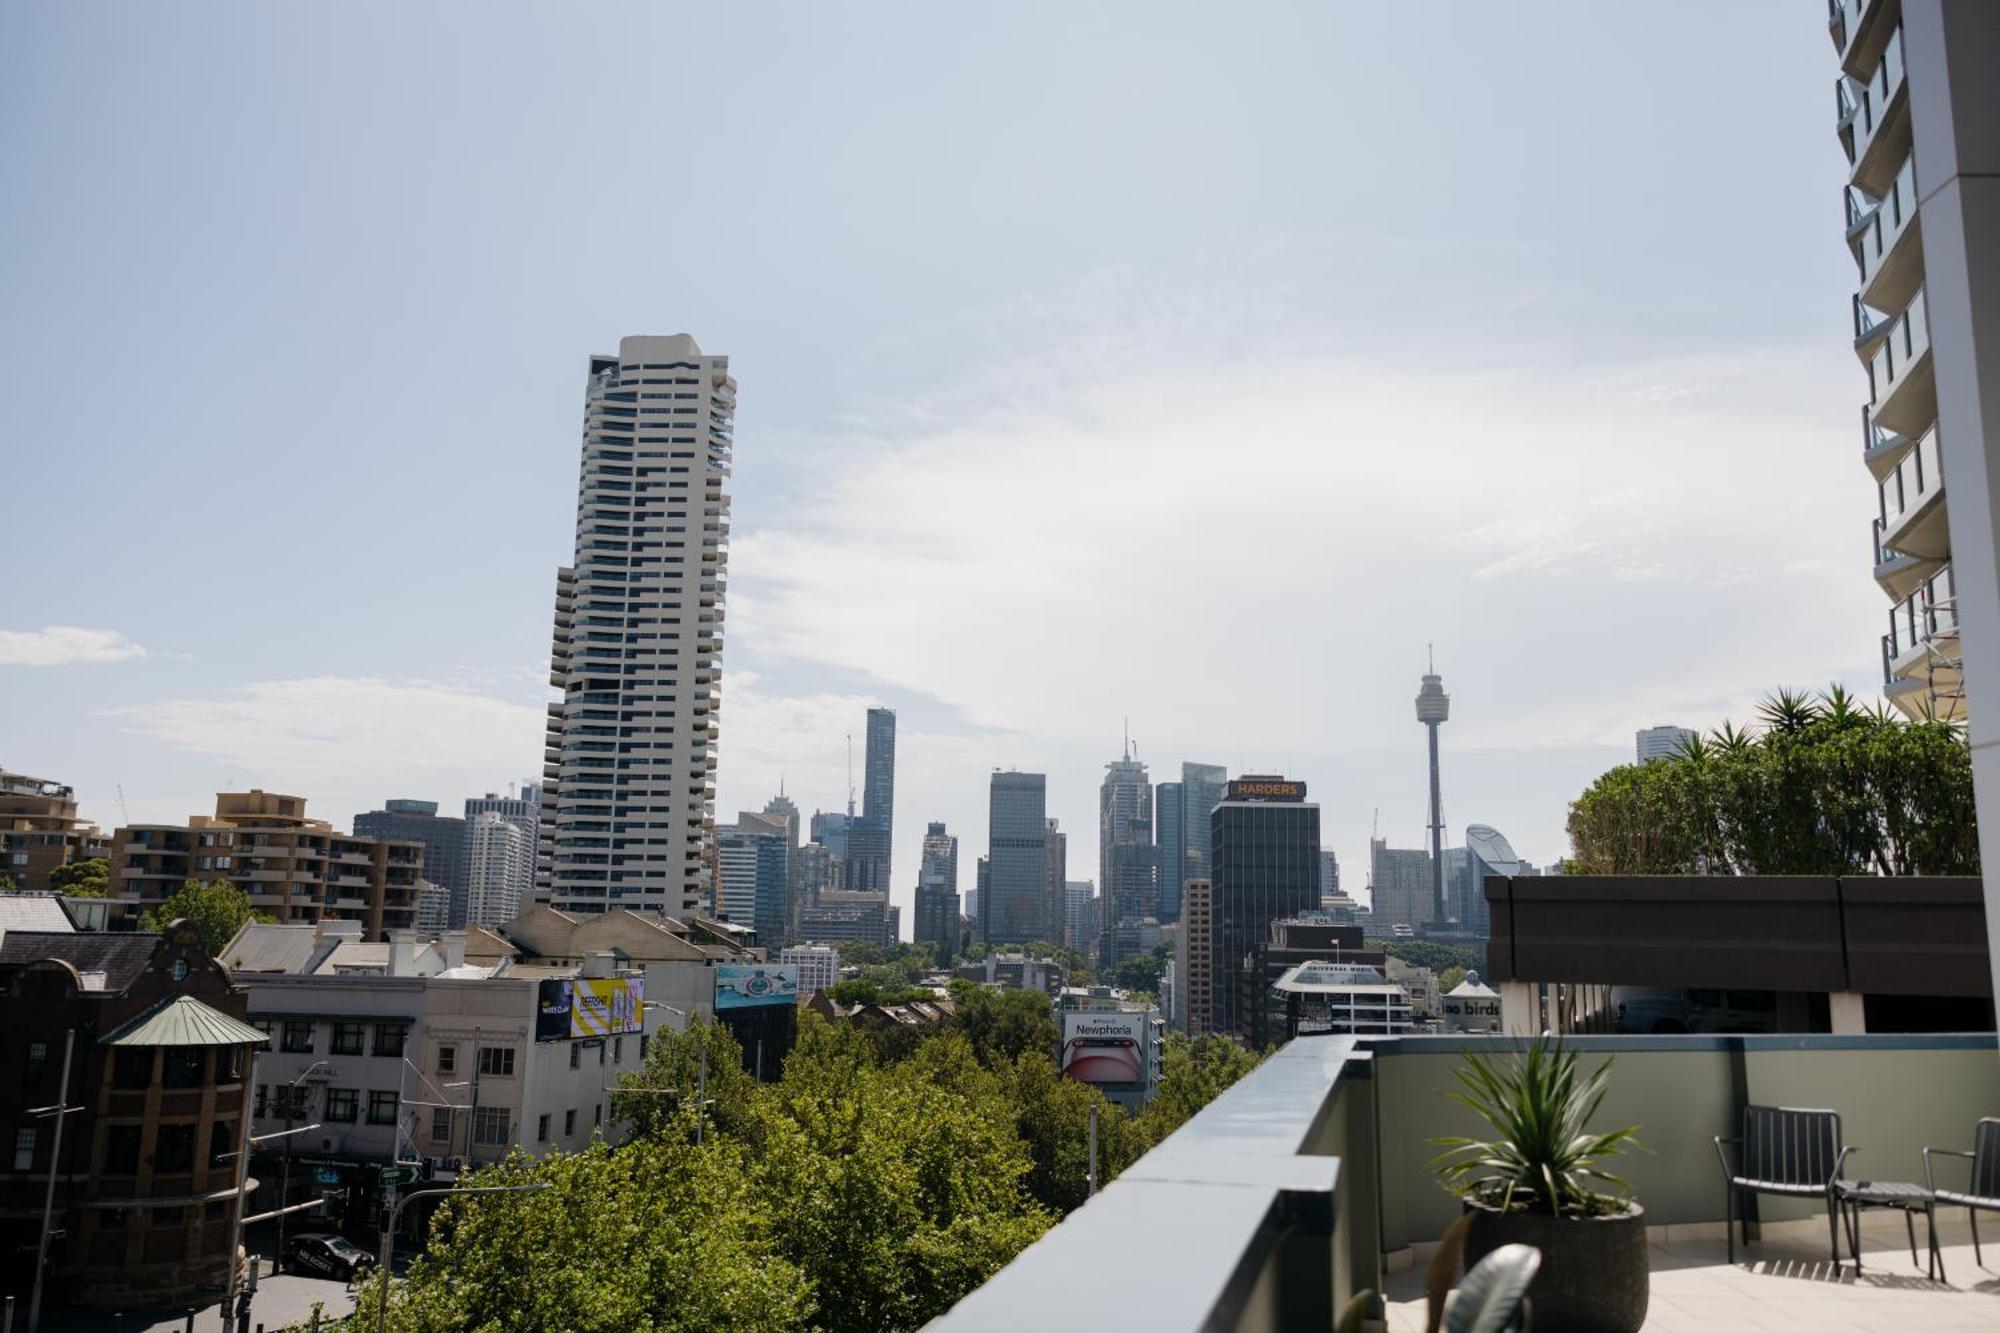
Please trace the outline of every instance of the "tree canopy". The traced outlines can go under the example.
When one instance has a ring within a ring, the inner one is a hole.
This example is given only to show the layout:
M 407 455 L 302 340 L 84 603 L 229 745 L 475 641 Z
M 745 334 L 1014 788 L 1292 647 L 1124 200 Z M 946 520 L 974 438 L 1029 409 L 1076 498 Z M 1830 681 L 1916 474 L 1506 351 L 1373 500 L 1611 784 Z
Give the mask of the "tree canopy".
M 274 920 L 269 914 L 253 909 L 247 894 L 225 878 L 204 883 L 188 878 L 182 887 L 156 907 L 145 912 L 141 919 L 142 929 L 158 931 L 176 919 L 185 919 L 195 927 L 207 952 L 219 959 L 224 948 L 245 923 L 253 920 L 267 922 Z
M 1097 1089 L 1059 1076 L 1047 996 L 959 986 L 960 1017 L 906 1045 L 884 1049 L 865 1031 L 802 1012 L 799 1037 L 777 1082 L 759 1085 L 746 1074 L 728 1029 L 704 1021 L 653 1037 L 643 1070 L 623 1079 L 612 1112 L 633 1129 L 629 1142 L 535 1160 L 519 1155 L 468 1178 L 469 1185 L 549 1183 L 540 1193 L 454 1199 L 432 1219 L 429 1249 L 393 1291 L 387 1324 L 401 1333 L 649 1330 L 748 1328 L 856 1333 L 918 1329 L 983 1282 L 1088 1195 L 1089 1118 L 1097 1110 L 1100 1181 L 1108 1181 L 1256 1063 L 1257 1057 L 1220 1038 L 1168 1039 L 1159 1098 L 1136 1116 L 1106 1102 Z M 361 1327 L 373 1327 L 379 1287 L 363 1294 Z
M 1669 757 L 1617 768 L 1603 775 L 1571 805 L 1568 820 L 1574 872 L 1601 874 L 1798 874 L 1919 875 L 1979 873 L 1969 748 L 1961 727 L 1942 721 L 1907 722 L 1882 708 L 1858 707 L 1844 689 L 1836 685 L 1818 697 L 1785 689 L 1765 699 L 1754 731 L 1727 724 Z
M 110 885 L 109 861 L 104 857 L 95 857 L 68 863 L 51 872 L 49 884 L 52 891 L 75 897 L 105 897 Z

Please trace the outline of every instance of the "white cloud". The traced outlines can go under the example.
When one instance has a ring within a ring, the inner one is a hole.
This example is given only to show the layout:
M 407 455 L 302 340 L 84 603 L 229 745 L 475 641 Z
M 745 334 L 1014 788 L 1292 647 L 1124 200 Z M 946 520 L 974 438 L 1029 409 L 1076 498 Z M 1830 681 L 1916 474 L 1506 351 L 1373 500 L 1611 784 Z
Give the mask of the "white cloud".
M 110 710 L 134 731 L 210 762 L 210 770 L 237 789 L 253 786 L 309 797 L 309 812 L 338 823 L 395 795 L 440 800 L 447 808 L 462 797 L 539 773 L 544 712 L 540 706 L 431 682 L 328 676 L 252 683 L 222 696 L 161 701 Z
M 0 666 L 58 666 L 115 662 L 146 656 L 148 651 L 143 646 L 128 639 L 119 631 L 68 626 L 46 626 L 38 630 L 0 630 Z

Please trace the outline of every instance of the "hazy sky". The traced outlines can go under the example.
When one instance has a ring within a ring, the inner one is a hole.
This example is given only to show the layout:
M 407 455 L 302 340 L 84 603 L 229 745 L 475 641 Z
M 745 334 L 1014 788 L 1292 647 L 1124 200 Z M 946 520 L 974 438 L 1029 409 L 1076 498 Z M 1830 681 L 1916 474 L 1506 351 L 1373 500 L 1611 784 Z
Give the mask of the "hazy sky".
M 901 714 L 895 892 L 908 903 L 924 820 L 949 821 L 969 887 L 994 766 L 1045 770 L 1076 878 L 1096 877 L 1096 785 L 1129 725 L 1157 781 L 1187 758 L 1304 777 L 1351 886 L 1365 883 L 1368 826 L 1416 846 L 1425 820 L 1424 748 L 1411 706 L 1430 641 L 1454 705 L 1443 739 L 1446 822 L 1491 822 L 1538 864 L 1563 854 L 1566 803 L 1654 722 L 1710 726 L 1773 686 L 1843 680 L 1875 695 L 1885 608 L 1868 575 L 1871 490 L 1858 453 L 1862 376 L 1845 341 L 1853 268 L 1842 243 L 1830 49 L 1820 3 L 1438 3 L 669 6 L 11 4 L 0 8 L 0 383 L 9 575 L 0 603 L 0 765 L 72 783 L 99 822 L 184 817 L 228 786 L 295 791 L 337 824 L 393 795 L 457 801 L 539 771 L 554 568 L 570 559 L 585 358 L 630 333 L 691 332 L 740 379 L 718 816 L 760 806 L 781 780 L 806 811 L 844 802 L 844 737 L 877 701 Z

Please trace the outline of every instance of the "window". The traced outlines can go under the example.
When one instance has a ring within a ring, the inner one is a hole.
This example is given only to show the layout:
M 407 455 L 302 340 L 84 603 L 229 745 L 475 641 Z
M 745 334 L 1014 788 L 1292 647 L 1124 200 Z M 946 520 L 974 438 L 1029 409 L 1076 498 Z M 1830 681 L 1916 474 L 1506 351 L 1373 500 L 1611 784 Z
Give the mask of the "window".
M 649 1043 L 649 1036 L 641 1033 L 639 1045 L 639 1060 L 642 1065 L 647 1058 Z
M 581 1045 L 577 1043 L 572 1043 L 570 1050 L 570 1068 L 573 1070 L 580 1069 L 580 1061 Z
M 613 1037 L 612 1048 L 612 1064 L 623 1065 L 623 1042 L 621 1037 Z
M 594 1125 L 601 1127 L 603 1116 L 603 1107 L 601 1103 L 594 1108 Z
M 289 1122 L 308 1119 L 310 1115 L 310 1104 L 315 1089 L 308 1086 L 277 1085 L 273 1090 L 273 1113 Z
M 269 1085 L 259 1084 L 255 1090 L 254 1110 L 253 1114 L 255 1118 L 262 1118 L 267 1115 L 268 1093 Z
M 357 1056 L 363 1054 L 365 1026 L 357 1022 L 336 1021 L 333 1025 L 331 1055 Z
M 573 1137 L 575 1133 L 576 1121 L 576 1112 L 573 1108 L 565 1112 L 564 1133 L 566 1137 Z
M 545 1113 L 538 1116 L 537 1131 L 538 1142 L 545 1143 L 549 1141 L 551 1125 L 551 1116 Z
M 441 1045 L 437 1050 L 436 1071 L 441 1074 L 449 1074 L 455 1072 L 456 1054 L 456 1045 Z
M 152 1084 L 155 1053 L 153 1048 L 124 1048 L 116 1048 L 114 1059 L 114 1087 L 121 1089 L 144 1089 Z
M 27 1075 L 31 1080 L 40 1077 L 47 1063 L 49 1055 L 49 1044 L 44 1041 L 31 1041 L 28 1047 Z
M 397 1058 L 403 1056 L 408 1032 L 408 1025 L 400 1023 L 376 1025 L 373 1052 L 374 1056 Z
M 234 1155 L 239 1149 L 235 1123 L 217 1120 L 211 1122 L 209 1149 L 209 1160 L 212 1165 L 233 1165 Z
M 17 1129 L 14 1157 L 13 1171 L 26 1172 L 33 1170 L 38 1129 L 31 1126 Z
M 477 1051 L 480 1076 L 509 1077 L 514 1075 L 515 1051 L 512 1047 L 482 1047 Z
M 379 1090 L 369 1092 L 367 1118 L 368 1124 L 381 1125 L 391 1125 L 397 1123 L 398 1107 L 398 1093 L 393 1090 Z
M 139 1161 L 142 1131 L 142 1127 L 138 1125 L 113 1125 L 108 1128 L 105 1167 L 106 1174 L 128 1175 L 136 1173 Z
M 310 1021 L 287 1020 L 284 1024 L 281 1048 L 282 1052 L 310 1054 L 315 1051 L 315 1024 Z
M 607 1049 L 604 1042 L 598 1041 L 597 1048 L 599 1053 L 600 1067 L 605 1065 L 607 1057 Z
M 182 1224 L 184 1213 L 184 1208 L 180 1206 L 169 1206 L 152 1208 L 152 1224 L 157 1227 L 162 1226 L 178 1226 Z
M 327 1092 L 326 1109 L 326 1120 L 342 1123 L 355 1123 L 358 1112 L 358 1089 L 349 1089 L 329 1088 Z
M 509 1141 L 509 1109 L 502 1107 L 479 1107 L 474 1112 L 473 1132 L 475 1143 L 484 1146 L 506 1146 Z
M 430 1138 L 435 1142 L 449 1144 L 452 1139 L 452 1119 L 453 1113 L 450 1108 L 439 1107 L 432 1110 Z
M 195 1127 L 191 1124 L 163 1124 L 158 1129 L 153 1162 L 157 1174 L 173 1174 L 191 1171 L 193 1166 Z
M 167 1047 L 164 1053 L 164 1086 L 171 1089 L 181 1089 L 199 1087 L 203 1081 L 205 1049 L 198 1047 Z

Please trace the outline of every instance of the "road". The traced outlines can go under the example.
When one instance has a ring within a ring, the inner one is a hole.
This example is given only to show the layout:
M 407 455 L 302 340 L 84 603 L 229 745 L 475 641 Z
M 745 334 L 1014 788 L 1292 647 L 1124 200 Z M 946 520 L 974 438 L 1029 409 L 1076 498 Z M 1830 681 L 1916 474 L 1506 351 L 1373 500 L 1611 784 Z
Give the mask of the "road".
M 321 1315 L 329 1320 L 352 1312 L 355 1302 L 352 1290 L 341 1282 L 303 1276 L 263 1276 L 252 1304 L 251 1328 L 273 1332 L 291 1325 L 309 1322 L 315 1301 L 322 1304 Z M 44 1318 L 44 1329 L 71 1333 L 183 1333 L 187 1326 L 187 1306 L 173 1309 L 120 1313 L 49 1312 Z M 220 1333 L 225 1328 L 218 1300 L 195 1310 L 193 1326 L 197 1333 Z

